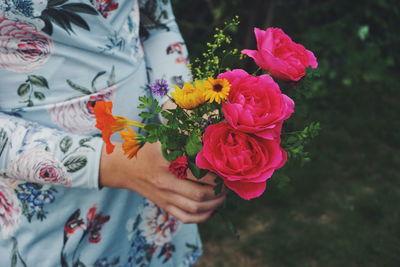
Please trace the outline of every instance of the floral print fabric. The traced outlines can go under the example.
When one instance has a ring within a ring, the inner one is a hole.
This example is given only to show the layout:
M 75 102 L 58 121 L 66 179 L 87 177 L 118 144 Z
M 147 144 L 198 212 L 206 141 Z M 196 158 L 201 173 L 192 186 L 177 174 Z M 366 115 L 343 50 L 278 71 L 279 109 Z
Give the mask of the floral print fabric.
M 113 100 L 116 104 L 116 113 L 139 120 L 137 107 L 138 96 L 151 93 L 146 85 L 158 79 L 165 79 L 169 85 L 191 79 L 187 67 L 187 52 L 173 16 L 170 2 L 166 0 L 5 0 L 0 2 L 0 248 L 1 266 L 191 266 L 202 253 L 196 225 L 185 225 L 149 201 L 134 192 L 108 188 L 98 188 L 98 173 L 102 142 L 94 126 L 95 122 L 93 107 L 99 100 Z

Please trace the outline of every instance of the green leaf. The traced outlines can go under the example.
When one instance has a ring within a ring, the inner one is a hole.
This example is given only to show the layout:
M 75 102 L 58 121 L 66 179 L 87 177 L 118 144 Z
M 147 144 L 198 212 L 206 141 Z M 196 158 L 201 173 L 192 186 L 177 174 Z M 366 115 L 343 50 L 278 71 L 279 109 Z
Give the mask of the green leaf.
M 60 13 L 61 13 L 66 17 L 69 22 L 74 24 L 79 27 L 84 29 L 90 31 L 90 28 L 86 21 L 79 15 L 76 14 L 69 11 L 61 10 L 60 9 Z
M 158 130 L 160 126 L 160 124 L 153 123 L 149 123 L 144 126 L 144 130 L 147 132 L 152 132 Z
M 189 157 L 193 157 L 197 155 L 197 154 L 202 148 L 202 144 L 199 138 L 196 134 L 192 132 L 187 140 L 185 147 L 185 150 Z
M 71 157 L 67 159 L 64 163 L 64 165 L 67 169 L 68 172 L 75 172 L 80 170 L 86 166 L 87 162 L 87 158 L 84 156 L 71 156 Z
M 298 141 L 298 138 L 295 136 L 290 136 L 285 143 L 292 144 L 290 143 L 294 143 Z
M 69 0 L 50 0 L 47 5 L 47 7 L 51 7 L 61 5 L 68 1 Z
M 152 100 L 149 98 L 145 96 L 140 96 L 139 99 L 139 101 L 146 105 L 146 108 L 150 108 L 152 104 Z
M 0 128 L 0 157 L 3 152 L 6 144 L 7 144 L 8 140 L 8 138 L 7 134 L 3 128 Z
M 82 86 L 80 86 L 72 82 L 71 80 L 67 79 L 66 81 L 69 86 L 73 89 L 78 91 L 84 94 L 85 94 L 89 95 L 93 93 L 88 89 Z
M 169 151 L 165 143 L 162 143 L 162 151 L 164 158 L 168 160 L 170 162 L 174 161 L 177 158 L 184 155 L 183 151 L 177 150 L 173 151 Z
M 358 36 L 360 39 L 360 40 L 364 41 L 367 37 L 369 33 L 369 26 L 367 25 L 363 25 L 365 26 L 361 26 L 358 30 Z
M 28 77 L 28 81 L 32 84 L 40 87 L 44 87 L 48 89 L 49 88 L 47 80 L 43 76 L 33 75 L 29 75 Z
M 95 86 L 96 81 L 98 78 L 106 73 L 106 71 L 102 71 L 98 73 L 97 73 L 95 77 L 93 79 L 91 83 L 92 88 L 95 92 L 96 91 Z
M 208 170 L 199 168 L 193 161 L 189 160 L 188 165 L 189 168 L 194 176 L 199 179 L 206 175 L 208 172 Z
M 98 15 L 98 13 L 96 9 L 89 5 L 80 3 L 72 3 L 70 4 L 66 4 L 61 7 L 65 10 L 82 13 L 93 15 Z
M 12 253 L 11 251 L 12 255 L 11 266 L 14 267 L 18 266 L 17 265 L 18 257 L 17 259 L 18 247 L 17 249 L 18 244 L 16 239 L 14 238 L 16 237 L 12 237 L 13 244 Z
M 39 100 L 43 100 L 45 99 L 45 95 L 41 92 L 37 91 L 35 91 L 33 95 L 34 95 L 35 98 Z
M 116 67 L 112 66 L 112 69 L 109 77 L 107 81 L 107 85 L 110 86 L 114 85 L 116 83 L 115 72 L 115 68 Z
M 162 111 L 162 107 L 158 105 L 155 105 L 154 108 L 153 113 L 156 114 L 160 113 Z
M 53 31 L 53 26 L 50 21 L 50 20 L 47 15 L 42 13 L 43 14 L 39 17 L 44 21 L 45 25 L 44 28 L 41 30 L 44 32 L 48 34 L 48 35 L 52 35 Z
M 27 94 L 30 90 L 30 85 L 28 83 L 24 83 L 20 85 L 17 91 L 17 92 L 19 96 L 23 96 Z
M 80 146 L 83 147 L 84 147 L 93 151 L 95 151 L 95 150 L 92 146 L 84 144 Z
M 16 267 L 17 265 L 17 258 L 18 260 L 16 252 L 13 252 L 12 256 L 11 267 Z
M 87 145 L 85 143 L 90 141 L 92 138 L 93 137 L 85 137 L 87 138 L 83 138 L 80 140 L 79 141 L 80 146 Z
M 154 143 L 158 141 L 158 137 L 154 135 L 148 135 L 145 140 L 145 141 L 150 143 Z
M 73 31 L 71 25 L 70 21 L 68 19 L 63 13 L 62 11 L 57 9 L 51 8 L 44 10 L 42 14 L 43 14 L 46 16 L 53 22 L 69 33 L 71 31 Z
M 138 115 L 141 117 L 145 119 L 149 119 L 154 118 L 155 115 L 149 112 L 142 112 Z
M 161 114 L 165 119 L 170 120 L 172 117 L 171 113 L 167 111 L 163 110 L 161 113 Z
M 277 180 L 277 188 L 281 190 L 284 190 L 290 182 L 291 181 L 290 177 L 287 177 L 289 176 L 283 174 L 279 174 L 275 179 Z
M 34 106 L 34 104 L 32 100 L 28 100 L 27 102 L 27 106 L 30 107 Z
M 63 153 L 65 153 L 69 150 L 72 145 L 73 142 L 71 137 L 70 136 L 66 136 L 60 141 L 59 145 L 60 149 Z

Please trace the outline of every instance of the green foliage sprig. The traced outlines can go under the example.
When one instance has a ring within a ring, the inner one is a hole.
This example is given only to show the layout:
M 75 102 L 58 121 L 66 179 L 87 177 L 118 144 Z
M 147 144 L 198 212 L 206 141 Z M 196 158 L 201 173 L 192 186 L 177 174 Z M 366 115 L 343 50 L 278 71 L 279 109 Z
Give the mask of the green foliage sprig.
M 201 57 L 194 59 L 194 63 L 189 66 L 195 79 L 199 79 L 200 80 L 205 79 L 208 77 L 214 77 L 220 73 L 223 68 L 223 64 L 226 58 L 231 55 L 238 55 L 239 53 L 238 49 L 232 49 L 228 48 L 224 49 L 225 46 L 229 45 L 232 41 L 232 37 L 228 35 L 228 31 L 236 31 L 237 27 L 240 23 L 238 15 L 231 20 L 224 23 L 224 27 L 222 29 L 218 28 L 215 29 L 216 32 L 213 36 L 213 41 L 206 43 L 207 48 L 206 52 L 203 53 Z
M 303 129 L 304 130 L 299 131 L 284 133 L 287 137 L 283 138 L 282 143 L 283 148 L 287 151 L 289 157 L 300 161 L 301 165 L 303 165 L 311 160 L 309 152 L 305 151 L 305 146 L 314 138 L 318 135 L 321 128 L 319 122 L 312 122 Z

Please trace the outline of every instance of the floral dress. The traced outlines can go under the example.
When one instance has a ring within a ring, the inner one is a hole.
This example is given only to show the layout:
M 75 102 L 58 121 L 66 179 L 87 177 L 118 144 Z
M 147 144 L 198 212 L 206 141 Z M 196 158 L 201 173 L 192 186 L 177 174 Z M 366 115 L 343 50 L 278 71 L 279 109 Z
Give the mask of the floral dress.
M 147 84 L 161 78 L 167 80 L 170 86 L 188 79 L 187 52 L 173 16 L 169 0 L 0 0 L 0 266 L 191 266 L 201 254 L 201 247 L 196 224 L 183 224 L 148 200 L 132 191 L 108 188 L 99 188 L 98 177 L 102 141 L 94 126 L 96 121 L 92 110 L 97 100 L 112 100 L 115 104 L 114 113 L 140 121 L 137 108 L 139 95 L 150 94 Z

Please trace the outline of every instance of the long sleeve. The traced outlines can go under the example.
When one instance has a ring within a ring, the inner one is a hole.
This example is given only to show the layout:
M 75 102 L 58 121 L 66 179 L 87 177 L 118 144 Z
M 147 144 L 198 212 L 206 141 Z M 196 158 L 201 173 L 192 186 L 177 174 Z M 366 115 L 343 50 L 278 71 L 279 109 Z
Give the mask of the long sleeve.
M 101 152 L 102 142 L 101 138 L 81 135 L 73 134 L 42 126 L 38 124 L 0 112 L 0 179 L 16 179 L 22 181 L 46 184 L 55 184 L 69 187 L 98 188 L 99 159 Z
M 188 55 L 186 46 L 177 26 L 170 2 L 169 0 L 140 0 L 140 12 L 141 30 L 143 38 L 143 44 L 148 70 L 149 81 L 153 82 L 157 79 L 165 79 L 170 86 L 191 80 L 190 70 L 187 68 L 188 60 Z

